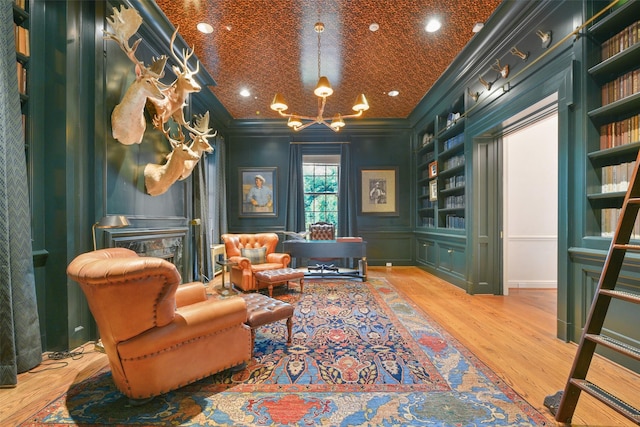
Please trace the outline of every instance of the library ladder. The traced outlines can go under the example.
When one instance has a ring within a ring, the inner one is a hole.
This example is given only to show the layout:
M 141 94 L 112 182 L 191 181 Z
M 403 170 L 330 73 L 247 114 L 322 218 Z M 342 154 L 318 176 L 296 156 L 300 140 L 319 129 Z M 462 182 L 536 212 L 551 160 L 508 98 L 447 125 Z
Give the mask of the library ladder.
M 596 348 L 599 345 L 631 359 L 640 360 L 640 350 L 628 344 L 602 334 L 603 325 L 612 299 L 619 300 L 626 304 L 640 304 L 640 294 L 617 288 L 618 279 L 627 252 L 640 252 L 640 245 L 629 244 L 640 209 L 640 176 L 638 172 L 640 165 L 640 153 L 639 153 L 628 189 L 625 196 L 616 228 L 584 328 L 581 339 L 565 389 L 545 399 L 544 404 L 555 416 L 556 421 L 569 423 L 574 413 L 581 391 L 585 392 L 640 426 L 640 410 L 586 379 L 587 374 Z

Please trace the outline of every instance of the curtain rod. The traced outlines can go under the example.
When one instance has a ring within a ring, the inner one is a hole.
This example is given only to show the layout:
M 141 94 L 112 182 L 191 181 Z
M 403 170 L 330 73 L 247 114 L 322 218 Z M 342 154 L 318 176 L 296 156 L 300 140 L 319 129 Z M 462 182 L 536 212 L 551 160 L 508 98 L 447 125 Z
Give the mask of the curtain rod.
M 290 145 L 297 144 L 303 145 L 304 144 L 350 144 L 350 142 L 346 141 L 347 142 L 331 141 L 314 142 L 298 141 L 292 141 L 291 140 Z

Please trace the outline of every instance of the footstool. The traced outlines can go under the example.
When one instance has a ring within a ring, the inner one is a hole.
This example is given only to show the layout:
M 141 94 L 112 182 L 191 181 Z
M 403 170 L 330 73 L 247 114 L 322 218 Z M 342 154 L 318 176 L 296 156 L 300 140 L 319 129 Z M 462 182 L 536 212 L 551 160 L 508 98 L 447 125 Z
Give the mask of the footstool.
M 304 272 L 291 268 L 284 268 L 280 269 L 259 271 L 255 273 L 256 286 L 259 288 L 268 287 L 269 296 L 272 297 L 273 285 L 288 283 L 294 281 L 298 281 L 300 286 L 300 291 L 303 292 L 304 282 Z
M 287 345 L 291 344 L 292 324 L 292 317 L 294 313 L 294 308 L 291 304 L 271 298 L 259 293 L 240 294 L 245 301 L 247 306 L 248 318 L 245 323 L 251 328 L 251 348 L 253 349 L 255 338 L 255 329 L 263 325 L 275 322 L 279 320 L 286 319 L 287 329 Z

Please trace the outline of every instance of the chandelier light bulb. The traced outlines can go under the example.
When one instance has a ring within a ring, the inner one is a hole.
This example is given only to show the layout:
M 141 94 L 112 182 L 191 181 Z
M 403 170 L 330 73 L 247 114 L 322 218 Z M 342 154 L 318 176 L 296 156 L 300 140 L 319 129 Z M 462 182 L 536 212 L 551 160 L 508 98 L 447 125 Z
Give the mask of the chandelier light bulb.
M 363 112 L 369 109 L 369 105 L 364 94 L 359 94 L 352 109 L 357 112 Z
M 283 97 L 280 93 L 276 93 L 270 107 L 272 110 L 280 112 L 288 109 L 288 106 L 285 101 Z
M 321 76 L 315 89 L 314 90 L 314 94 L 319 97 L 327 97 L 333 94 L 333 89 L 332 89 L 330 84 L 328 78 L 324 76 Z

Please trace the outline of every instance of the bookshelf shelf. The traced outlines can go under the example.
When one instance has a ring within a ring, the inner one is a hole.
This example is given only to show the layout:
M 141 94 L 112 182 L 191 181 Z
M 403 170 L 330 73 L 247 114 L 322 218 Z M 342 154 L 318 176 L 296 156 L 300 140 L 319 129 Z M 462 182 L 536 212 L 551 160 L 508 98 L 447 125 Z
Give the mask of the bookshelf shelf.
M 589 144 L 593 149 L 588 154 L 587 183 L 589 191 L 586 195 L 592 214 L 588 214 L 588 234 L 603 238 L 610 238 L 615 230 L 620 209 L 622 205 L 640 147 L 640 59 L 640 1 L 631 0 L 614 9 L 589 28 L 589 37 L 592 42 L 591 58 L 596 62 L 587 71 L 599 89 L 599 99 L 596 98 L 598 90 L 593 91 L 593 103 L 600 106 L 589 111 L 588 116 L 597 132 L 595 139 L 599 139 L 597 144 Z

